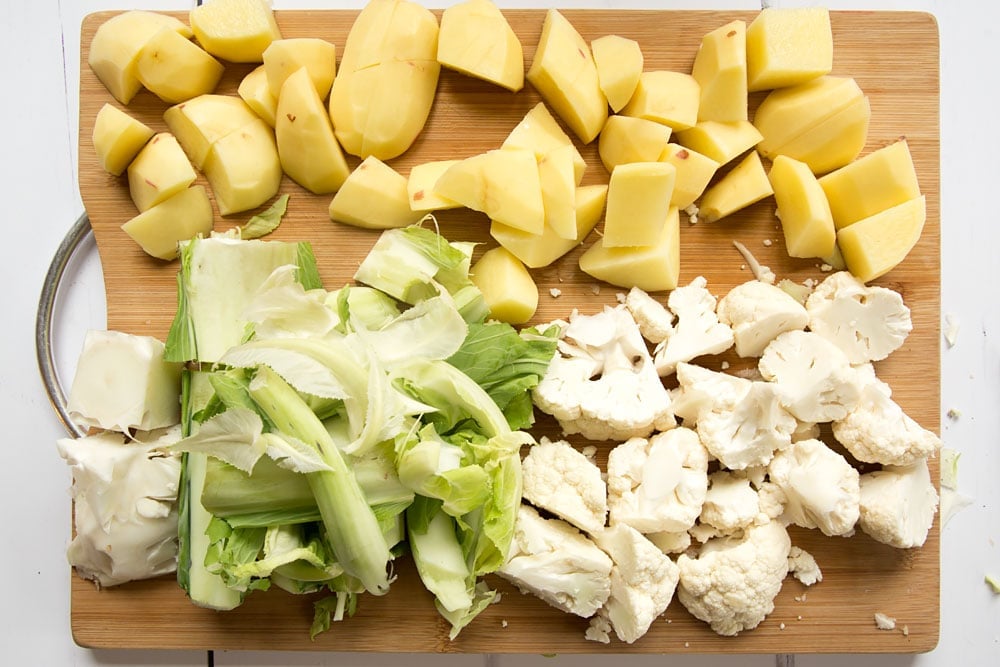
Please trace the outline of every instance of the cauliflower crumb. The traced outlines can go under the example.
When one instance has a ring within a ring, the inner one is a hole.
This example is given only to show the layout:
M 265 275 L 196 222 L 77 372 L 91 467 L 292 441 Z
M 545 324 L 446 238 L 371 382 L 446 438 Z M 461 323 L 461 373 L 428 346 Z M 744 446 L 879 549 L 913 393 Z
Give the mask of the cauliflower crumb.
M 595 296 L 600 295 L 601 290 L 601 286 L 599 284 L 595 284 L 591 286 L 591 291 Z
M 946 414 L 948 418 L 952 420 L 957 420 L 961 417 L 961 413 L 958 409 L 954 408 L 949 408 Z
M 731 364 L 727 361 L 722 361 L 720 365 L 721 370 L 725 371 L 729 369 Z
M 896 619 L 880 612 L 876 612 L 874 615 L 874 620 L 876 625 L 879 630 L 894 630 L 896 627 Z
M 626 294 L 622 292 L 617 292 L 615 296 L 616 301 L 620 304 L 624 304 L 626 302 L 626 298 L 627 298 Z
M 699 223 L 699 217 L 700 209 L 696 204 L 692 203 L 692 204 L 685 208 L 684 212 L 688 217 L 689 223 L 693 225 Z
M 822 581 L 822 573 L 814 557 L 809 553 L 797 546 L 792 546 L 789 555 L 789 572 L 798 580 L 806 586 L 810 586 Z
M 831 265 L 826 263 L 822 263 L 819 268 L 822 272 L 827 273 L 833 270 L 834 267 Z
M 501 627 L 503 628 L 507 628 L 508 626 L 508 622 L 506 619 L 502 619 L 501 622 Z
M 904 637 L 908 637 L 909 636 L 909 632 L 908 625 L 903 625 L 901 630 Z
M 552 298 L 557 298 L 562 295 L 562 291 L 559 289 L 554 287 L 549 290 L 549 292 Z
M 773 243 L 771 239 L 763 239 L 762 244 L 766 247 L 771 247 Z
M 944 336 L 949 348 L 954 347 L 957 341 L 957 337 L 959 332 L 959 322 L 957 316 L 951 313 L 947 313 L 944 318 L 945 320 Z
M 779 630 L 783 630 L 787 627 L 786 626 L 784 622 L 780 622 L 782 623 L 779 623 Z

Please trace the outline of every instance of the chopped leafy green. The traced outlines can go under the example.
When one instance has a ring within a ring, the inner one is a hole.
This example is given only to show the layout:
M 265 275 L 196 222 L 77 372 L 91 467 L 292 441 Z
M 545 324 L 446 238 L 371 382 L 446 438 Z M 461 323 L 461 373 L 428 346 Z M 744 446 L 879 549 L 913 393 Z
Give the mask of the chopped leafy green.
M 279 226 L 286 211 L 289 195 L 285 194 L 278 197 L 272 205 L 264 211 L 251 217 L 240 229 L 241 238 L 246 240 L 259 238 L 272 232 Z

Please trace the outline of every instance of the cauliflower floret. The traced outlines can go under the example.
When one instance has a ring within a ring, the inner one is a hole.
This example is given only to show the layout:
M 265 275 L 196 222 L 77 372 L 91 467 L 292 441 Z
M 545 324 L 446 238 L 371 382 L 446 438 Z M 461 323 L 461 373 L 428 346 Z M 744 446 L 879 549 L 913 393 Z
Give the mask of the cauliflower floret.
M 667 531 L 683 531 L 692 526 L 700 513 L 707 486 L 708 455 L 694 431 L 686 428 L 679 428 L 654 435 L 650 440 L 633 438 L 611 450 L 608 460 L 607 475 L 609 515 L 611 525 L 626 524 L 644 533 Z
M 794 524 L 807 528 L 819 528 L 825 535 L 832 536 L 851 534 L 858 519 L 860 494 L 859 473 L 843 456 L 832 450 L 819 440 L 810 439 L 795 443 L 775 455 L 768 468 L 770 480 L 779 486 L 786 496 L 785 516 Z
M 73 481 L 74 514 L 76 533 L 67 549 L 67 558 L 80 576 L 106 587 L 172 572 L 177 568 L 177 513 L 176 500 L 179 488 L 180 460 L 179 456 L 164 456 L 159 449 L 180 439 L 180 426 L 135 436 L 147 441 L 127 441 L 121 433 L 104 432 L 83 438 L 64 438 L 57 442 L 59 453 L 71 468 Z
M 669 395 L 658 375 L 638 327 L 623 304 L 589 316 L 574 313 L 561 335 L 557 353 L 552 360 L 545 375 L 532 393 L 535 405 L 542 411 L 555 417 L 567 434 L 578 433 L 591 440 L 626 440 L 631 437 L 646 437 L 656 430 L 664 431 L 675 426 Z
M 610 575 L 613 564 L 611 558 L 592 541 L 568 523 L 559 519 L 544 519 L 530 506 L 522 504 L 518 509 L 513 536 L 507 562 L 496 572 L 526 593 L 531 593 L 560 610 L 587 618 L 596 613 L 607 600 L 611 593 Z
M 693 616 L 708 623 L 715 632 L 729 637 L 754 628 L 774 609 L 774 601 L 788 572 L 788 556 L 791 545 L 787 530 L 780 522 L 769 522 L 763 525 L 749 527 L 741 538 L 727 537 L 712 539 L 704 545 L 696 559 L 683 554 L 678 558 L 680 580 L 677 592 L 678 598 Z
M 767 346 L 757 366 L 764 378 L 777 384 L 780 392 L 782 405 L 798 419 L 804 422 L 827 422 L 842 418 L 857 406 L 860 396 L 861 388 L 857 372 L 850 364 L 846 356 L 839 348 L 817 334 L 803 331 L 790 331 L 780 335 Z
M 734 341 L 733 333 L 729 326 L 721 323 L 715 313 L 716 299 L 706 288 L 707 282 L 704 277 L 698 276 L 689 285 L 673 290 L 668 299 L 668 308 L 678 317 L 672 335 L 654 349 L 654 360 L 658 374 L 664 376 L 673 373 L 678 363 L 689 361 L 697 357 L 724 352 L 732 346 Z
M 862 389 L 860 402 L 857 407 L 843 418 L 833 422 L 833 435 L 859 461 L 886 465 L 905 466 L 926 458 L 941 448 L 941 442 L 937 435 L 921 426 L 906 414 L 899 405 L 876 384 L 869 384 Z
M 687 551 L 691 544 L 691 534 L 687 531 L 680 531 L 678 532 L 663 532 L 649 533 L 644 535 L 663 552 L 667 554 L 679 554 Z
M 709 476 L 709 485 L 700 517 L 701 523 L 711 525 L 723 534 L 730 534 L 751 524 L 757 519 L 760 512 L 758 494 L 751 486 L 749 478 L 736 476 L 727 471 L 717 471 Z
M 819 439 L 821 434 L 821 429 L 819 424 L 807 422 L 798 421 L 796 426 L 791 435 L 792 442 L 796 442 L 807 439 Z
M 625 298 L 625 305 L 635 320 L 643 337 L 652 344 L 658 344 L 668 339 L 673 332 L 674 315 L 667 310 L 665 306 L 638 287 L 632 287 Z
M 913 328 L 909 310 L 899 293 L 884 287 L 866 285 L 845 270 L 831 275 L 817 286 L 806 302 L 810 330 L 837 345 L 854 364 L 882 360 L 902 345 Z
M 860 529 L 878 541 L 900 549 L 919 547 L 924 544 L 938 505 L 938 496 L 931 479 L 926 461 L 922 460 L 912 465 L 904 467 L 889 466 L 881 470 L 862 475 L 860 481 Z
M 748 382 L 747 392 L 733 404 L 721 403 L 700 412 L 697 421 L 697 432 L 707 450 L 726 467 L 732 470 L 741 470 L 750 466 L 766 465 L 777 451 L 788 447 L 797 422 L 780 404 L 778 391 L 773 384 L 759 381 Z
M 685 426 L 692 427 L 696 425 L 699 413 L 704 409 L 711 409 L 716 405 L 736 405 L 750 390 L 750 380 L 682 362 L 677 365 L 676 376 L 680 385 L 671 392 L 671 405 L 675 415 L 683 420 Z
M 809 321 L 809 315 L 801 304 L 779 287 L 756 280 L 752 280 L 737 286 L 719 301 L 717 311 L 720 322 L 730 326 L 733 330 L 736 352 L 741 357 L 759 357 L 769 342 L 783 332 L 804 329 Z
M 605 525 L 608 511 L 607 486 L 602 478 L 600 468 L 566 441 L 550 441 L 543 437 L 539 443 L 531 447 L 522 464 L 523 498 L 537 507 L 547 510 L 581 529 L 591 533 L 601 530 Z
M 758 501 L 760 512 L 757 523 L 765 523 L 769 520 L 777 519 L 782 516 L 787 502 L 787 498 L 781 488 L 772 482 L 767 481 L 758 486 Z
M 611 527 L 594 536 L 595 542 L 611 557 L 614 564 L 611 573 L 611 596 L 598 612 L 597 617 L 606 617 L 620 640 L 631 644 L 644 635 L 655 619 L 665 611 L 673 597 L 679 578 L 679 569 L 673 561 L 644 536 L 629 526 L 620 524 Z
M 814 557 L 808 552 L 796 546 L 792 546 L 788 557 L 789 569 L 789 573 L 806 586 L 810 586 L 822 581 L 822 573 Z

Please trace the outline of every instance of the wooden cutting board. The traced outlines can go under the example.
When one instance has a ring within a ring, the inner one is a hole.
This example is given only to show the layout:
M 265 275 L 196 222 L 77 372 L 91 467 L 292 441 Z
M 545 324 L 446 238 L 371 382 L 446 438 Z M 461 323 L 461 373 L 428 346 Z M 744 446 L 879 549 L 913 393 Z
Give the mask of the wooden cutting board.
M 72 580 L 72 628 L 75 642 L 90 647 L 501 653 L 639 652 L 643 653 L 764 652 L 923 652 L 936 646 L 939 629 L 939 530 L 936 524 L 922 550 L 898 551 L 865 538 L 827 538 L 815 531 L 792 529 L 793 542 L 815 555 L 823 571 L 823 582 L 808 589 L 790 577 L 777 599 L 775 610 L 758 628 L 735 638 L 718 637 L 675 602 L 644 638 L 634 644 L 602 645 L 582 639 L 588 621 L 561 613 L 495 579 L 503 600 L 486 611 L 453 642 L 407 558 L 397 564 L 398 579 L 386 597 L 363 597 L 357 615 L 310 643 L 311 599 L 278 592 L 254 593 L 237 611 L 221 613 L 195 608 L 170 577 L 100 591 L 76 576 Z M 908 140 L 927 202 L 928 219 L 922 238 L 905 263 L 878 282 L 901 292 L 912 310 L 914 331 L 904 347 L 877 368 L 904 409 L 928 429 L 939 429 L 940 246 L 939 147 L 939 55 L 937 25 L 931 15 L 906 12 L 833 12 L 836 75 L 854 76 L 871 101 L 872 118 L 866 153 L 904 136 Z M 79 176 L 82 197 L 94 228 L 106 282 L 109 328 L 164 337 L 174 312 L 176 264 L 149 259 L 118 227 L 135 214 L 124 179 L 109 176 L 98 167 L 90 139 L 96 112 L 111 98 L 87 66 L 87 50 L 94 31 L 111 13 L 88 15 L 82 26 Z M 539 98 L 530 86 L 516 94 L 443 70 L 436 102 L 425 130 L 409 152 L 390 163 L 403 173 L 422 161 L 468 156 L 497 146 Z M 780 276 L 800 281 L 825 277 L 816 261 L 787 258 L 771 198 L 716 224 L 682 225 L 682 284 L 704 274 L 716 296 L 752 277 L 731 242 L 738 239 Z M 754 13 L 727 11 L 581 11 L 563 12 L 588 40 L 613 32 L 640 41 L 647 69 L 689 70 L 702 35 L 732 19 L 752 20 Z M 332 288 L 350 281 L 355 267 L 374 241 L 375 233 L 331 223 L 327 215 L 328 197 L 312 196 L 286 178 L 281 190 L 291 195 L 287 217 L 272 238 L 311 241 L 326 285 Z M 573 307 L 589 313 L 614 302 L 620 290 L 594 281 L 577 270 L 578 249 L 552 266 L 533 272 L 541 293 L 537 322 L 568 316 Z M 276 15 L 284 36 L 320 36 L 342 47 L 356 13 L 351 11 L 281 11 Z M 491 246 L 486 218 L 470 211 L 440 214 L 441 231 L 451 240 L 475 240 Z M 523 43 L 527 64 L 534 52 L 544 16 L 542 9 L 504 12 Z M 156 130 L 166 130 L 161 114 L 166 106 L 144 91 L 127 110 Z M 607 182 L 594 145 L 580 147 L 588 165 L 585 183 Z M 250 66 L 229 66 L 218 91 L 232 93 Z M 895 616 L 900 628 L 890 632 L 875 629 L 874 612 Z M 249 214 L 216 219 L 216 231 L 243 223 Z M 550 421 L 542 419 L 538 433 L 556 434 Z M 601 461 L 611 445 L 600 445 Z

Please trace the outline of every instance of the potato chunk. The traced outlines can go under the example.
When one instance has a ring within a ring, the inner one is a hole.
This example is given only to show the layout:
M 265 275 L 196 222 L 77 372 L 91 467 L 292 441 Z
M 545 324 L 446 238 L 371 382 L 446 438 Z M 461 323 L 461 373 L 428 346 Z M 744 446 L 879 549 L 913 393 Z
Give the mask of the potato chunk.
M 666 148 L 672 131 L 668 126 L 652 121 L 630 116 L 612 115 L 607 120 L 599 138 L 598 151 L 603 164 L 609 173 L 618 165 L 636 162 L 649 162 L 656 161 Z
M 281 39 L 281 33 L 269 3 L 264 0 L 213 0 L 193 8 L 189 14 L 189 20 L 196 37 L 204 49 L 213 55 L 231 62 L 244 63 L 261 63 L 264 51 L 273 40 Z
M 756 151 L 752 152 L 703 194 L 699 207 L 701 214 L 707 222 L 714 222 L 763 199 L 774 193 L 763 166 L 760 156 Z
M 133 218 L 122 225 L 121 229 L 131 238 L 148 254 L 159 259 L 168 260 L 176 258 L 178 254 L 178 243 L 192 238 L 199 234 L 208 234 L 213 228 L 213 210 L 205 188 L 199 184 L 185 189 Z
M 162 28 L 143 45 L 136 64 L 137 77 L 147 89 L 165 102 L 173 104 L 187 100 L 202 94 L 211 93 L 216 87 L 224 71 L 224 66 L 196 44 L 170 28 Z
M 697 81 L 691 75 L 675 71 L 657 70 L 644 72 L 629 103 L 619 112 L 623 115 L 638 117 L 664 124 L 677 131 L 693 127 L 697 121 L 700 96 L 700 88 Z
M 680 264 L 679 213 L 675 207 L 671 209 L 655 243 L 649 246 L 625 247 L 607 247 L 601 238 L 584 252 L 579 261 L 580 270 L 595 278 L 623 288 L 637 287 L 648 292 L 670 290 L 677 287 Z
M 295 181 L 315 194 L 326 194 L 338 190 L 351 172 L 334 134 L 334 130 L 308 70 L 303 66 L 285 80 L 279 93 L 276 112 L 275 131 L 278 155 L 284 172 Z
M 575 207 L 575 198 L 576 186 L 573 160 L 575 149 L 570 146 L 563 146 L 552 151 L 538 162 L 538 169 L 543 205 L 545 224 L 549 226 L 561 237 L 567 239 L 575 239 L 577 231 Z
M 437 51 L 437 59 L 441 65 L 470 76 L 484 80 L 515 92 L 522 90 L 524 83 L 524 60 L 522 47 L 519 39 L 498 7 L 490 0 L 465 0 L 444 10 L 441 20 Z
M 698 121 L 708 120 L 723 122 L 747 121 L 748 117 L 747 102 L 746 23 L 736 19 L 708 33 L 703 39 L 694 60 L 692 75 L 700 87 Z
M 136 63 L 144 45 L 162 28 L 166 27 L 186 38 L 192 37 L 192 31 L 184 23 L 169 15 L 146 11 L 132 10 L 113 16 L 98 27 L 90 44 L 88 56 L 88 64 L 115 99 L 126 106 L 142 87 L 136 71 Z
M 919 239 L 926 219 L 926 204 L 924 196 L 920 196 L 859 221 L 838 231 L 837 242 L 849 271 L 861 281 L 866 282 L 884 275 L 901 263 Z
M 667 220 L 676 171 L 671 164 L 660 162 L 639 162 L 616 166 L 610 177 L 604 230 L 603 245 L 608 248 L 628 246 L 649 246 L 654 244 L 661 235 L 661 229 Z
M 226 95 L 205 94 L 169 108 L 163 114 L 164 120 L 171 132 L 176 138 L 196 169 L 202 169 L 212 144 L 220 138 L 256 120 L 258 116 L 238 97 Z
M 526 77 L 555 111 L 583 143 L 589 143 L 597 137 L 608 117 L 608 102 L 600 86 L 598 71 L 588 44 L 566 18 L 555 9 L 550 9 L 546 15 L 537 49 Z
M 261 205 L 277 193 L 281 183 L 282 173 L 272 129 L 260 118 L 250 123 L 216 141 L 212 146 L 204 164 L 204 172 L 210 184 L 220 213 L 224 215 L 246 211 Z
M 304 66 L 307 70 L 321 100 L 326 100 L 336 74 L 336 48 L 334 44 L 320 38 L 294 38 L 274 40 L 263 52 L 263 65 L 270 91 L 280 91 L 283 83 L 293 73 Z
M 130 196 L 141 213 L 192 185 L 197 175 L 188 158 L 174 136 L 169 133 L 159 133 L 152 137 L 127 168 Z
M 275 117 L 277 105 L 277 95 L 269 86 L 264 66 L 260 65 L 245 76 L 238 87 L 238 94 L 244 101 L 257 115 L 273 128 L 275 124 Z
M 659 161 L 669 163 L 675 167 L 676 175 L 671 201 L 671 205 L 683 210 L 692 204 L 701 196 L 719 167 L 719 163 L 712 159 L 693 150 L 674 143 L 669 143 L 660 156 Z
M 457 164 L 460 160 L 444 160 L 428 162 L 416 165 L 412 168 L 407 180 L 407 191 L 411 210 L 423 212 L 460 208 L 462 204 L 441 196 L 435 191 L 435 186 L 439 178 L 452 166 Z
M 592 53 L 598 72 L 600 86 L 605 95 L 612 110 L 617 113 L 629 102 L 637 86 L 643 69 L 644 59 L 640 45 L 634 40 L 617 35 L 607 35 L 591 41 Z
M 540 102 L 533 107 L 512 130 L 502 144 L 502 148 L 519 148 L 533 151 L 539 161 L 553 150 L 565 145 L 574 146 L 573 153 L 575 179 L 577 185 L 581 184 L 586 168 L 586 163 L 568 135 L 563 130 L 544 104 Z
M 111 104 L 105 104 L 97 114 L 92 135 L 92 142 L 100 164 L 104 170 L 116 176 L 121 175 L 146 143 L 154 134 L 152 129 Z
M 748 90 L 756 91 L 785 87 L 800 84 L 830 73 L 833 61 L 833 42 L 828 9 L 822 7 L 784 8 L 768 7 L 759 12 L 748 28 L 746 39 Z
M 833 253 L 836 243 L 836 233 L 830 206 L 819 182 L 806 164 L 780 154 L 775 158 L 768 176 L 773 189 L 788 254 L 798 258 L 827 257 Z
M 497 247 L 486 252 L 470 269 L 470 279 L 479 288 L 490 311 L 490 317 L 511 324 L 522 324 L 531 319 L 538 305 L 538 289 L 528 270 L 518 259 L 503 247 Z
M 839 229 L 891 207 L 920 196 L 920 190 L 916 172 L 906 140 L 901 140 L 873 152 L 822 177 L 819 182 L 829 201 L 835 225 Z
M 329 206 L 329 215 L 332 220 L 370 229 L 386 229 L 406 226 L 418 222 L 423 213 L 411 210 L 407 190 L 407 179 L 389 166 L 370 155 L 346 179 L 333 198 Z
M 721 165 L 727 164 L 758 144 L 763 137 L 754 125 L 746 121 L 739 121 L 727 123 L 712 121 L 702 121 L 691 128 L 677 133 L 675 138 L 681 145 L 705 155 Z

